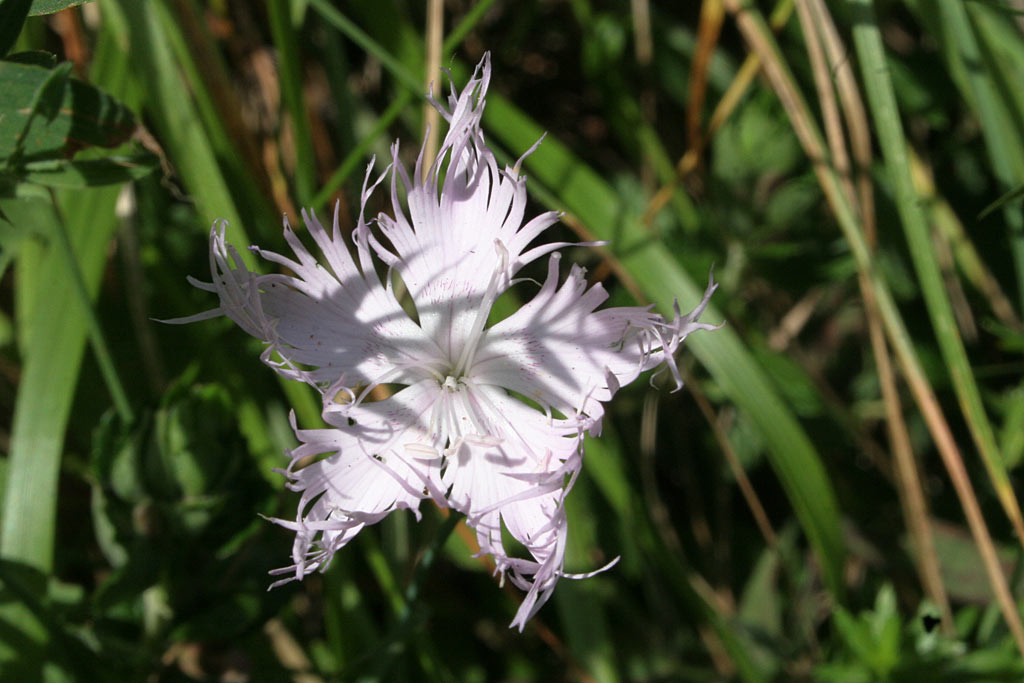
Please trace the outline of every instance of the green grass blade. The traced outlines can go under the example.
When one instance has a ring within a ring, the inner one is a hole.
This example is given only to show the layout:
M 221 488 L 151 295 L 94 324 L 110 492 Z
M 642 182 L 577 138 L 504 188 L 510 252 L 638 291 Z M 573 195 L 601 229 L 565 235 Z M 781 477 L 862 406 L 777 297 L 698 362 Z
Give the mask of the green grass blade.
M 282 102 L 289 116 L 295 140 L 295 185 L 298 203 L 303 206 L 307 206 L 314 195 L 317 182 L 316 163 L 308 116 L 308 110 L 304 102 L 302 84 L 303 72 L 297 32 L 292 26 L 288 0 L 269 0 L 268 13 L 274 43 L 277 49 L 279 82 L 281 88 Z
M 127 48 L 125 58 L 133 66 L 136 79 L 144 91 L 144 106 L 154 121 L 170 156 L 195 201 L 197 211 L 207 226 L 220 217 L 228 221 L 227 237 L 232 243 L 247 245 L 251 243 L 244 229 L 240 214 L 219 169 L 213 147 L 201 123 L 201 119 L 191 98 L 186 95 L 192 88 L 183 78 L 174 57 L 165 25 L 155 8 L 155 3 L 140 3 L 129 0 L 108 0 L 100 4 L 104 10 L 123 14 L 129 31 L 121 37 Z M 249 268 L 256 268 L 255 256 L 241 249 L 241 255 Z
M 57 193 L 61 206 L 74 206 L 74 211 L 63 211 L 71 251 L 80 269 L 81 282 L 75 283 L 68 272 L 66 253 L 53 244 L 47 248 L 29 242 L 18 256 L 18 342 L 23 351 L 24 363 L 15 403 L 0 533 L 0 555 L 49 573 L 53 565 L 57 496 L 57 479 L 67 422 L 88 329 L 88 302 L 96 297 L 107 254 L 107 245 L 118 227 L 114 209 L 119 187 L 109 187 Z M 4 211 L 16 225 L 50 225 L 54 235 L 59 217 L 50 202 L 4 202 Z M 98 49 L 92 77 L 99 86 L 112 88 L 116 96 L 126 72 L 105 58 L 108 54 Z
M 326 0 L 310 0 L 310 5 L 319 12 L 324 19 L 341 31 L 361 48 L 380 62 L 382 66 L 398 80 L 403 85 L 421 98 L 426 98 L 422 82 L 406 69 L 402 63 L 361 28 Z
M 23 353 L 25 359 L 14 411 L 6 491 L 0 540 L 0 554 L 7 559 L 24 562 L 46 573 L 52 569 L 57 505 L 57 480 L 65 430 L 87 335 L 88 317 L 76 294 L 74 281 L 68 274 L 66 258 L 60 249 L 50 247 L 35 269 L 19 268 L 18 278 L 36 280 L 36 300 L 28 313 L 30 330 Z M 91 219 L 88 229 L 77 229 L 75 224 L 69 225 L 72 246 L 82 273 L 82 279 L 90 297 L 95 297 L 106 258 L 106 248 L 117 226 L 113 210 L 118 188 L 105 188 L 79 194 L 76 212 Z M 36 222 L 56 226 L 58 218 L 49 203 L 22 201 L 4 203 L 3 210 L 15 222 Z
M 54 229 L 56 238 L 52 244 L 63 258 L 66 276 L 71 281 L 70 288 L 77 303 L 84 315 L 91 345 L 103 378 L 118 414 L 125 423 L 131 423 L 134 419 L 134 414 L 123 385 L 119 377 L 108 347 L 104 333 L 90 301 L 90 295 L 85 277 L 74 251 L 68 233 L 68 228 L 59 214 L 55 214 Z
M 172 42 L 167 34 L 168 25 L 153 3 L 138 3 L 127 0 L 108 0 L 106 7 L 124 17 L 127 33 L 121 36 L 123 42 L 129 45 L 130 63 L 136 68 L 135 77 L 144 89 L 145 106 L 157 124 L 161 137 L 185 184 L 195 201 L 197 212 L 209 222 L 223 217 L 229 221 L 228 240 L 237 245 L 247 245 L 251 242 L 244 228 L 240 212 L 218 163 L 213 144 L 201 123 L 201 119 L 192 100 L 181 95 L 191 90 L 190 84 L 183 79 L 172 49 Z M 312 427 L 321 425 L 320 406 L 307 387 L 299 383 L 281 380 L 282 389 L 295 409 L 302 424 Z M 254 256 L 245 248 L 239 252 L 249 268 L 258 269 Z
M 1011 102 L 1006 101 L 1007 93 L 999 89 L 991 72 L 986 66 L 986 54 L 991 54 L 991 50 L 983 50 L 964 3 L 926 1 L 918 3 L 919 13 L 925 23 L 938 22 L 938 29 L 932 32 L 941 38 L 950 69 L 963 94 L 980 120 L 980 127 L 993 171 L 1006 190 L 1024 182 L 1024 132 L 1015 128 Z M 1024 212 L 1018 205 L 1003 206 L 1003 214 L 1009 228 L 1009 238 L 1016 268 L 1018 294 L 1024 302 Z
M 371 130 L 346 156 L 312 201 L 311 206 L 322 206 L 347 178 L 364 160 L 368 150 L 398 117 L 420 92 L 413 89 L 410 82 L 408 87 L 401 92 L 380 117 Z M 471 9 L 445 39 L 442 49 L 443 54 L 451 53 L 482 18 L 487 10 L 494 4 L 495 0 L 482 0 Z M 328 22 L 358 44 L 368 41 L 373 42 L 371 38 L 358 29 L 339 12 L 325 4 L 318 4 L 317 8 Z M 401 68 L 400 64 L 392 60 L 393 68 Z M 387 54 L 379 45 L 377 51 Z
M 177 63 L 181 69 L 213 152 L 220 165 L 220 171 L 243 221 L 248 221 L 250 232 L 264 239 L 278 240 L 280 236 L 278 228 L 280 216 L 271 203 L 271 183 L 260 160 L 256 142 L 252 139 L 239 111 L 242 105 L 231 83 L 229 74 L 221 58 L 220 48 L 199 16 L 192 0 L 175 0 L 172 9 L 158 2 L 153 5 Z
M 988 471 L 990 479 L 1009 518 L 1019 533 L 1024 532 L 1024 519 L 1004 465 L 993 429 L 986 413 L 946 292 L 920 197 L 913 185 L 905 138 L 891 80 L 886 65 L 884 49 L 877 27 L 870 19 L 870 10 L 861 0 L 854 0 L 854 5 L 865 19 L 856 23 L 854 36 L 869 104 L 904 231 L 928 312 L 946 365 L 973 438 Z

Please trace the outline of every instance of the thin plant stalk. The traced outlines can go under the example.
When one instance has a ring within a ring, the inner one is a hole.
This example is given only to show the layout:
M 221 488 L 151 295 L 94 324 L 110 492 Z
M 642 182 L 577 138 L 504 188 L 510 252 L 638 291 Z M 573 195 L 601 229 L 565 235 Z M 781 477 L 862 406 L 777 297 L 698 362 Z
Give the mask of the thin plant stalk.
M 947 201 L 938 195 L 930 168 L 912 147 L 908 147 L 912 175 L 917 192 L 925 199 L 934 225 L 950 243 L 959 266 L 965 277 L 987 300 L 995 316 L 1006 326 L 1020 331 L 1024 326 L 998 281 L 983 261 L 964 228 L 963 224 Z
M 863 271 L 858 271 L 858 283 L 864 306 L 869 335 L 885 409 L 888 435 L 895 462 L 897 489 L 907 527 L 912 539 L 913 557 L 925 592 L 939 606 L 943 627 L 951 635 L 954 629 L 951 610 L 943 582 L 928 515 L 927 504 L 905 421 L 876 300 L 869 280 Z M 843 50 L 826 8 L 811 0 L 797 0 L 798 17 L 802 27 L 822 110 L 832 160 L 850 204 L 859 205 L 860 216 L 873 215 L 871 193 L 857 192 L 850 177 L 850 164 L 838 106 L 835 99 L 832 74 L 843 71 L 848 89 L 852 81 L 848 62 L 837 63 L 836 58 Z M 850 129 L 867 130 L 866 122 L 859 120 L 865 114 L 859 95 L 855 88 L 846 91 L 843 101 Z M 863 169 L 870 165 L 870 144 L 865 158 L 864 147 L 859 148 L 858 166 Z M 833 28 L 829 49 L 822 45 L 825 41 L 819 33 L 825 23 Z M 827 63 L 826 51 L 832 64 Z
M 438 79 L 440 72 L 443 32 L 443 0 L 428 0 L 427 7 L 425 78 L 425 91 L 437 96 L 439 89 Z M 423 104 L 423 114 L 425 141 L 423 151 L 423 176 L 426 177 L 437 153 L 440 118 L 438 110 L 429 101 Z
M 760 71 L 760 57 L 755 53 L 749 53 L 727 89 L 713 111 L 704 134 L 692 143 L 677 163 L 675 177 L 651 196 L 643 215 L 644 226 L 650 226 L 658 213 L 671 201 L 677 190 L 681 180 L 689 175 L 698 167 L 704 147 L 714 134 L 735 110 Z M 788 21 L 794 9 L 794 0 L 780 0 L 770 18 L 770 25 L 775 30 L 781 29 Z
M 970 431 L 988 472 L 991 482 L 1020 542 L 1024 543 L 1024 521 L 1016 495 L 1009 480 L 995 436 L 987 416 L 947 297 L 918 194 L 914 188 L 907 152 L 907 144 L 900 121 L 895 96 L 885 63 L 883 48 L 870 4 L 856 0 L 850 1 L 861 20 L 855 21 L 855 44 L 862 63 L 865 85 L 890 178 L 895 190 L 895 198 L 913 261 L 939 345 Z
M 767 545 L 774 549 L 777 545 L 777 535 L 772 526 L 764 507 L 729 440 L 728 436 L 710 403 L 695 381 L 690 377 L 685 385 L 692 395 L 699 409 L 710 427 L 743 496 Z
M 734 16 L 742 34 L 752 49 L 761 55 L 766 74 L 788 114 L 798 137 L 812 163 L 826 197 L 850 247 L 858 268 L 867 273 L 876 296 L 881 316 L 899 362 L 957 493 L 998 603 L 1020 649 L 1024 653 L 1024 627 L 1016 610 L 992 540 L 955 440 L 921 365 L 888 287 L 875 268 L 862 229 L 852 208 L 846 200 L 834 171 L 824 162 L 824 149 L 809 112 L 764 23 L 756 9 L 743 0 L 725 0 L 727 8 Z
M 868 245 L 873 248 L 877 242 L 873 186 L 870 171 L 873 156 L 871 134 L 866 112 L 848 53 L 834 22 L 823 0 L 810 0 L 810 7 L 821 36 L 828 59 L 828 69 L 834 80 L 834 84 L 842 105 L 854 166 L 853 170 L 857 192 L 860 217 Z
M 370 132 L 348 153 L 311 202 L 311 206 L 319 206 L 325 203 L 341 186 L 352 172 L 362 164 L 369 149 L 414 99 L 414 92 L 418 92 L 418 85 L 416 90 L 409 88 L 403 89 L 376 122 Z M 442 54 L 453 51 L 497 0 L 482 0 L 473 6 L 445 39 L 441 49 Z M 376 48 L 377 44 L 338 11 L 326 3 L 319 3 L 314 0 L 315 9 L 325 18 L 352 40 L 363 47 L 363 42 L 369 42 Z
M 79 263 L 74 253 L 63 218 L 60 214 L 55 200 L 54 207 L 57 217 L 54 223 L 56 237 L 55 241 L 65 261 L 75 296 L 85 315 L 89 340 L 102 377 L 113 402 L 114 407 L 122 421 L 131 424 L 134 420 L 134 414 L 124 386 L 119 377 L 102 329 L 92 304 Z

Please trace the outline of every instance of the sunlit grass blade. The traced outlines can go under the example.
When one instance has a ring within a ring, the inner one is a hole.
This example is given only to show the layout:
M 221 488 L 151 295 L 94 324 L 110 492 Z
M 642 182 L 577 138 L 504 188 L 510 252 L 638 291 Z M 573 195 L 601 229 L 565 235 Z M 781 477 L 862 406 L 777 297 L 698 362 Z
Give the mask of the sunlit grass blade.
M 143 91 L 144 105 L 156 122 L 169 154 L 177 162 L 177 169 L 196 204 L 196 209 L 205 224 L 217 218 L 226 218 L 228 240 L 237 245 L 251 245 L 238 206 L 219 167 L 213 146 L 192 100 L 182 95 L 190 90 L 177 65 L 167 32 L 171 26 L 158 11 L 158 3 L 141 3 L 108 0 L 109 11 L 125 18 L 125 24 L 114 22 L 111 26 L 123 28 L 118 40 L 123 44 L 131 46 L 129 63 L 135 67 L 135 76 Z M 308 388 L 301 384 L 282 380 L 281 386 L 303 424 L 314 426 L 320 424 L 320 407 Z M 239 251 L 249 268 L 258 269 L 255 259 L 246 248 Z
M 23 351 L 25 361 L 15 405 L 0 547 L 0 552 L 5 558 L 25 562 L 47 573 L 52 567 L 55 538 L 57 479 L 64 433 L 84 349 L 88 317 L 75 292 L 75 285 L 68 273 L 65 253 L 51 247 L 33 271 L 18 268 L 18 279 L 31 279 L 39 283 L 28 323 L 31 331 Z M 108 215 L 107 221 L 93 220 L 86 230 L 71 230 L 71 240 L 89 295 L 95 297 L 106 256 L 106 247 L 116 227 L 113 211 L 117 188 L 82 193 L 78 209 L 88 216 Z M 54 226 L 58 218 L 49 204 L 22 200 L 4 203 L 4 211 L 14 221 L 33 221 Z
M 986 416 L 945 292 L 919 199 L 913 185 L 907 153 L 907 142 L 904 136 L 891 80 L 886 66 L 884 49 L 869 0 L 850 0 L 855 13 L 854 38 L 870 107 L 891 182 L 896 195 L 897 206 L 929 312 L 948 370 L 951 374 L 964 413 L 998 495 L 1020 538 L 1024 542 L 1024 523 L 991 427 Z M 994 551 L 986 529 L 969 515 L 981 552 L 990 556 L 993 586 L 1009 627 L 1020 649 L 1024 653 L 1024 629 L 1014 603 L 994 561 Z
M 143 105 L 154 121 L 170 156 L 175 159 L 177 169 L 196 204 L 196 209 L 205 224 L 212 224 L 215 219 L 224 217 L 228 222 L 227 234 L 229 242 L 246 245 L 250 243 L 239 212 L 218 166 L 215 154 L 192 99 L 186 95 L 190 89 L 177 66 L 164 23 L 156 10 L 157 3 L 139 3 L 120 0 L 107 0 L 103 5 L 106 11 L 123 15 L 127 22 L 126 31 L 117 36 L 126 49 L 125 59 L 134 67 L 134 75 L 143 91 Z M 241 255 L 249 268 L 256 268 L 255 258 L 243 249 Z
M 963 345 L 943 282 L 919 196 L 913 185 L 907 148 L 891 83 L 886 70 L 884 55 L 871 38 L 870 28 L 859 25 L 856 33 L 858 53 L 862 60 L 865 85 L 876 129 L 912 259 L 939 345 L 976 445 L 981 455 L 1000 500 L 1019 537 L 1024 541 L 1024 519 L 1004 465 L 992 427 L 989 421 Z
M 222 60 L 221 47 L 214 39 L 192 0 L 175 0 L 169 3 L 153 3 L 153 11 L 157 12 L 175 60 L 181 69 L 210 144 L 242 220 L 250 221 L 248 232 L 262 239 L 279 240 L 278 228 L 281 212 L 297 215 L 285 188 L 282 192 L 276 189 L 278 169 L 264 164 L 257 141 L 244 120 L 242 96 L 231 83 L 230 76 Z M 287 185 L 281 178 L 280 185 Z

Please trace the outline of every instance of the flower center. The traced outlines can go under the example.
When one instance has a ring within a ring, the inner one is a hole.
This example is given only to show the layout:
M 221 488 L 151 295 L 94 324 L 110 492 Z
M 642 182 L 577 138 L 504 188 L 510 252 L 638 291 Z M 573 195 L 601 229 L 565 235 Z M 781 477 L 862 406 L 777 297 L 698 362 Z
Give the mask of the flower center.
M 449 392 L 453 393 L 458 391 L 458 380 L 455 376 L 449 375 L 445 377 L 445 378 L 441 386 Z

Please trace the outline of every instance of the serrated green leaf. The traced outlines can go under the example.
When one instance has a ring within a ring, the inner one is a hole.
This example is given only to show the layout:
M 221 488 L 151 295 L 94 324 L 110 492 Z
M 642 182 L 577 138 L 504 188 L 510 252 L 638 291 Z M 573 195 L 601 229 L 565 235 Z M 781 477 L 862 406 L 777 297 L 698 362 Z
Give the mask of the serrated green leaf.
M 55 96 L 46 87 L 56 85 L 55 74 L 59 77 L 60 72 L 28 64 L 0 61 L 0 89 L 5 95 L 0 101 L 0 160 L 9 157 L 16 152 L 20 140 L 22 158 L 33 159 L 66 156 L 85 146 L 115 147 L 128 139 L 135 127 L 135 116 L 118 101 L 93 86 L 73 78 L 66 79 Z M 44 117 L 35 115 L 39 106 Z
M 139 179 L 148 175 L 159 166 L 159 159 L 154 155 L 147 153 L 130 157 L 116 156 L 86 161 L 55 160 L 32 162 L 23 167 L 22 180 L 52 187 L 60 187 L 74 189 L 97 186 L 119 184 Z

